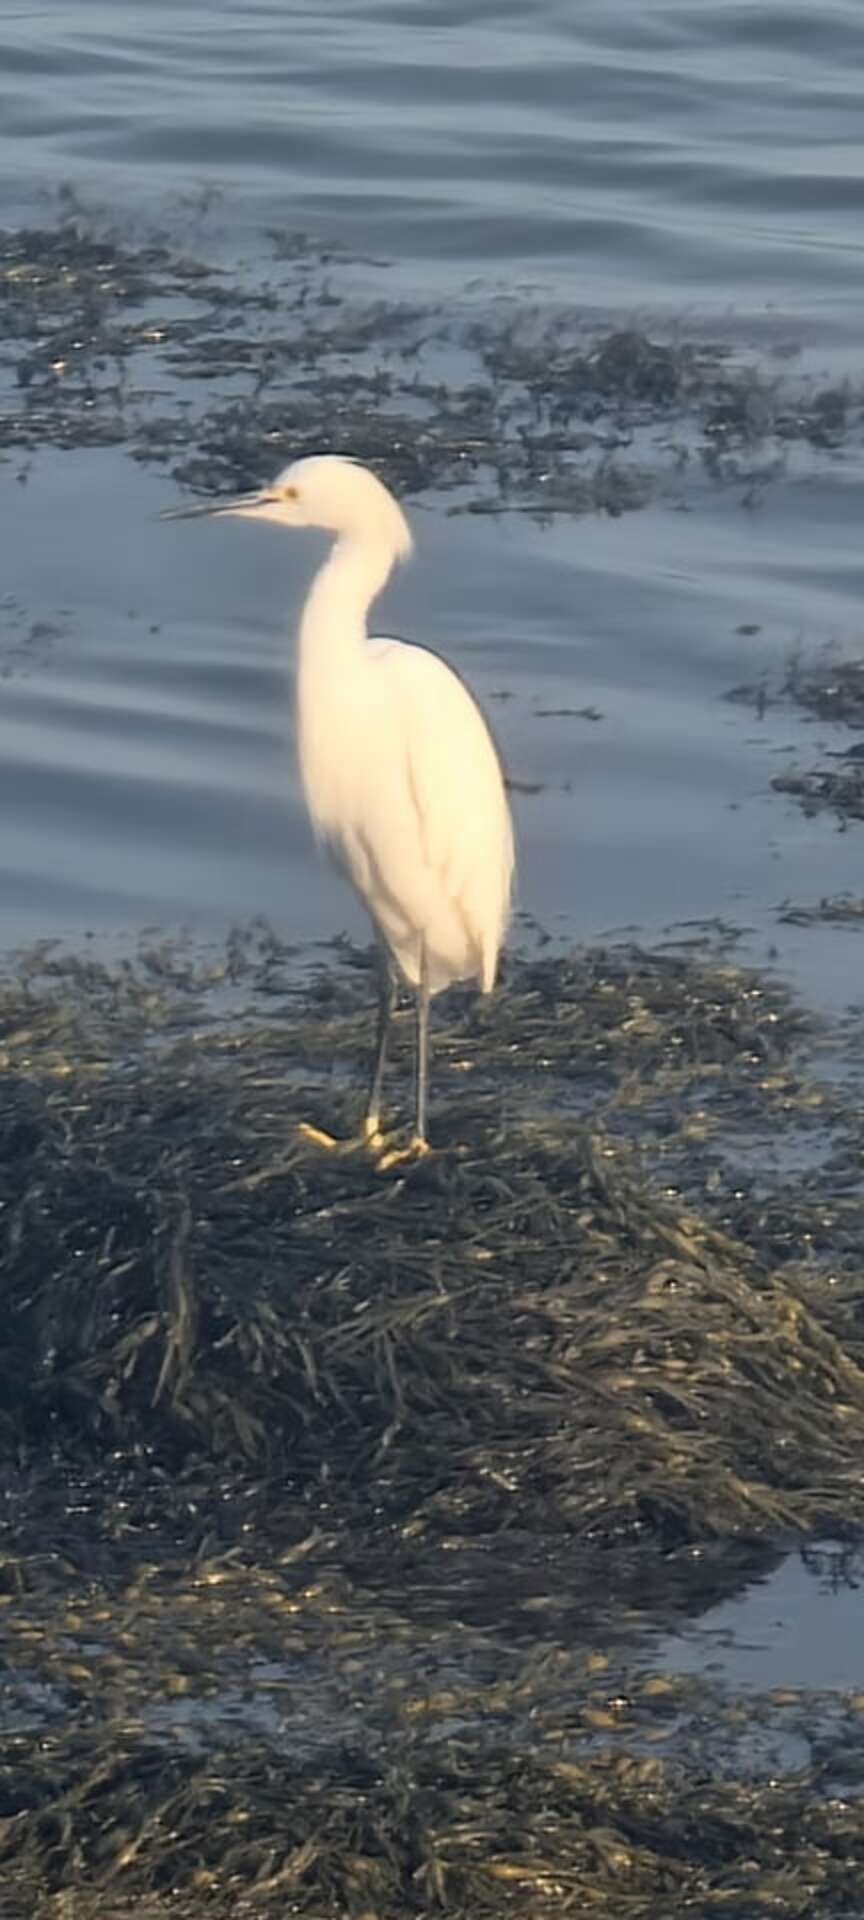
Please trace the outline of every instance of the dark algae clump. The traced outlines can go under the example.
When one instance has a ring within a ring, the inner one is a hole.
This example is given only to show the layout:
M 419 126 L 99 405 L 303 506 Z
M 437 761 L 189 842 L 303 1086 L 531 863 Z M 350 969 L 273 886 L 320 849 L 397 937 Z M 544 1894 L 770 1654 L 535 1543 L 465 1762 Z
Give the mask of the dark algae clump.
M 804 664 L 795 658 L 782 682 L 772 689 L 765 680 L 732 688 L 726 698 L 739 704 L 753 707 L 761 717 L 768 706 L 784 701 L 800 707 L 808 723 L 823 722 L 848 730 L 837 734 L 838 743 L 852 733 L 852 744 L 823 747 L 823 759 L 832 763 L 815 768 L 794 769 L 775 776 L 770 783 L 774 791 L 795 797 L 808 817 L 826 811 L 834 815 L 841 830 L 864 817 L 864 743 L 857 737 L 864 726 L 864 660 Z
M 613 948 L 515 962 L 491 1005 L 457 997 L 438 1013 L 434 1158 L 406 1172 L 318 1156 L 295 1138 L 299 1117 L 349 1122 L 370 1040 L 368 957 L 347 948 L 309 967 L 262 930 L 205 964 L 166 944 L 115 970 L 41 950 L 6 979 L 0 1002 L 0 1178 L 3 1308 L 0 1360 L 0 1621 L 0 1913 L 22 1916 L 487 1914 L 856 1914 L 864 1881 L 864 1823 L 854 1785 L 864 1761 L 860 1696 L 731 1695 L 719 1682 L 656 1671 L 644 1635 L 706 1607 L 800 1538 L 828 1533 L 854 1544 L 864 1516 L 864 1345 L 861 1334 L 861 1125 L 854 1097 L 825 1070 L 830 1043 L 772 982 L 700 949 Z M 396 1048 L 396 1098 L 407 1096 L 408 1025 Z
M 449 311 L 392 296 L 385 262 L 355 261 L 299 232 L 257 236 L 273 254 L 257 274 L 227 272 L 168 233 L 136 243 L 93 214 L 68 190 L 59 196 L 58 219 L 44 226 L 0 233 L 0 454 L 18 460 L 20 477 L 38 448 L 124 447 L 139 461 L 158 464 L 194 491 L 231 491 L 265 480 L 289 460 L 311 451 L 344 451 L 372 464 L 399 493 L 442 492 L 456 511 L 548 515 L 635 511 L 657 497 L 679 501 L 686 476 L 736 488 L 747 505 L 783 473 L 789 446 L 803 444 L 827 465 L 861 437 L 862 387 L 822 390 L 807 380 L 742 361 L 724 341 L 656 340 L 637 329 L 603 329 L 572 307 L 551 313 L 508 301 Z M 195 235 L 205 241 L 204 208 Z
M 771 784 L 776 791 L 795 796 L 808 816 L 828 809 L 843 828 L 853 821 L 864 819 L 864 746 L 855 738 L 850 746 L 832 750 L 828 755 L 833 765 L 813 770 L 789 772 L 775 777 Z M 864 662 L 857 660 L 797 670 L 790 678 L 787 691 L 812 719 L 836 723 L 858 735 L 864 725 Z
M 827 809 L 834 813 L 843 826 L 851 820 L 864 820 L 864 766 L 858 765 L 843 770 L 825 769 L 779 775 L 773 778 L 771 784 L 775 791 L 792 795 L 800 800 L 804 812 L 810 815 Z

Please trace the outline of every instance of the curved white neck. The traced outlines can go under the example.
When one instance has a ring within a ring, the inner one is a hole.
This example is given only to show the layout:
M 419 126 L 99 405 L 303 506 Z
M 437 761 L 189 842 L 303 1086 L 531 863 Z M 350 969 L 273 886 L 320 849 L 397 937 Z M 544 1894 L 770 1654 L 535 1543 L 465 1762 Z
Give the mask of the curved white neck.
M 299 631 L 301 668 L 311 654 L 333 666 L 341 659 L 354 653 L 367 637 L 367 615 L 370 606 L 385 585 L 393 568 L 394 556 L 391 545 L 342 536 L 314 578 L 302 612 Z

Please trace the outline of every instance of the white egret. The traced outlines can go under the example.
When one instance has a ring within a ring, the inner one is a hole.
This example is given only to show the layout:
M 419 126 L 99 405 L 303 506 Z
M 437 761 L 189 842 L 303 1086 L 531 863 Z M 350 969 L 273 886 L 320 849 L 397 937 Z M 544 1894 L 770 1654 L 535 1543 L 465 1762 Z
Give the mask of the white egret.
M 397 563 L 412 552 L 412 536 L 399 504 L 372 471 L 344 457 L 314 455 L 291 464 L 268 486 L 246 495 L 173 511 L 167 518 L 216 513 L 270 521 L 282 527 L 323 529 L 336 539 L 313 582 L 300 617 L 297 683 L 298 744 L 302 784 L 313 827 L 343 869 L 370 913 L 381 948 L 379 1015 L 370 1095 L 359 1139 L 391 1163 L 379 1125 L 388 1036 L 400 981 L 413 990 L 416 1006 L 416 1122 L 408 1153 L 423 1153 L 427 1148 L 428 1000 L 453 982 L 476 979 L 484 993 L 491 991 L 508 917 L 514 860 L 512 824 L 497 752 L 481 710 L 459 676 L 434 652 L 402 640 L 369 637 L 366 614 Z M 307 1136 L 333 1148 L 340 1144 L 316 1129 L 304 1128 Z

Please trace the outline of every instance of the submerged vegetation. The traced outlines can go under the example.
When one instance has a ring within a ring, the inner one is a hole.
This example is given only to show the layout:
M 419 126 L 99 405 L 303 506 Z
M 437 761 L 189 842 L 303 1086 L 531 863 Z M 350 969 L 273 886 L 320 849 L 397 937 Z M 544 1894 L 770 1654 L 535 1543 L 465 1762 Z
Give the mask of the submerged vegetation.
M 726 698 L 740 705 L 752 707 L 761 719 L 768 708 L 781 704 L 799 707 L 808 722 L 819 721 L 845 729 L 856 737 L 864 725 L 864 661 L 859 659 L 840 661 L 830 658 L 804 664 L 796 654 L 789 662 L 785 675 L 772 686 L 766 679 L 732 688 Z M 775 776 L 770 783 L 774 791 L 796 797 L 807 815 L 828 811 L 834 814 L 841 828 L 864 817 L 864 745 L 855 737 L 849 746 L 823 749 L 823 757 L 843 764 L 804 770 L 795 769 Z M 819 915 L 812 911 L 810 920 L 847 917 L 851 915 Z
M 827 809 L 835 814 L 843 826 L 851 820 L 864 819 L 864 769 L 860 765 L 841 770 L 825 769 L 779 775 L 773 778 L 771 784 L 775 791 L 797 797 L 808 816 Z
M 0 445 L 22 457 L 35 448 L 125 445 L 137 458 L 167 464 L 177 482 L 207 490 L 246 487 L 306 451 L 348 451 L 376 466 L 401 495 L 436 489 L 451 495 L 454 510 L 569 514 L 600 510 L 616 514 L 645 504 L 658 490 L 677 500 L 687 471 L 738 488 L 746 502 L 782 470 L 789 445 L 804 441 L 817 459 L 860 433 L 864 399 L 855 387 L 825 389 L 782 370 L 743 363 L 723 340 L 653 339 L 638 330 L 589 325 L 577 310 L 539 311 L 505 298 L 447 311 L 388 295 L 386 264 L 338 257 L 303 234 L 271 233 L 271 270 L 256 277 L 227 273 L 168 237 L 124 242 L 66 190 L 53 224 L 0 235 Z
M 164 946 L 115 971 L 41 950 L 6 980 L 0 1010 L 3 1341 L 0 1350 L 0 1442 L 6 1516 L 1 1578 L 7 1671 L 0 1757 L 0 1870 L 8 1914 L 411 1913 L 553 1913 L 564 1904 L 627 1917 L 658 1911 L 853 1913 L 864 1867 L 864 1823 L 837 1786 L 864 1758 L 860 1701 L 827 1710 L 801 1693 L 747 1703 L 653 1668 L 638 1637 L 733 1588 L 743 1569 L 815 1529 L 854 1539 L 864 1517 L 864 1344 L 861 1333 L 861 1122 L 851 1097 L 808 1065 L 812 1026 L 777 986 L 698 946 L 650 953 L 627 947 L 516 962 L 493 1004 L 456 998 L 438 1021 L 434 1157 L 408 1171 L 317 1155 L 295 1137 L 301 1115 L 351 1123 L 370 1034 L 367 955 L 345 948 L 308 967 L 261 931 L 206 965 Z

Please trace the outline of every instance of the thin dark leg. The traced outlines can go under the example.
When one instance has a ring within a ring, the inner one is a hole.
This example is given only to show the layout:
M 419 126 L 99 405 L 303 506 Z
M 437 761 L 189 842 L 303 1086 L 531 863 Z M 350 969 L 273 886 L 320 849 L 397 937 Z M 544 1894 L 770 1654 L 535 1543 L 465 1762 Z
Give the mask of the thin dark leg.
M 368 1137 L 378 1134 L 390 1026 L 398 995 L 398 986 L 388 954 L 382 946 L 379 958 L 379 980 L 378 1013 L 375 1056 L 369 1096 L 364 1124 L 364 1134 Z
M 428 1085 L 429 1005 L 430 1000 L 425 951 L 421 963 L 421 979 L 416 991 L 416 1118 L 415 1141 L 426 1145 Z

